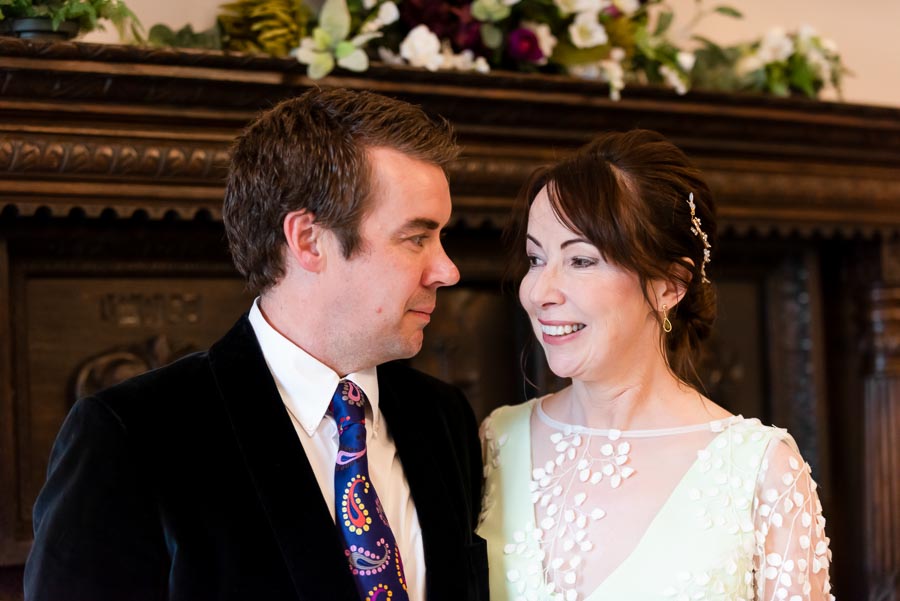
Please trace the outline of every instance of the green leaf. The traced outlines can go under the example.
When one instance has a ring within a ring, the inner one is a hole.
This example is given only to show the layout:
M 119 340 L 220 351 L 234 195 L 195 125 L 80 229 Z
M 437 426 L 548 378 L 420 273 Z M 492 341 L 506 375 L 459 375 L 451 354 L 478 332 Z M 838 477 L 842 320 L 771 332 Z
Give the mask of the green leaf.
M 662 12 L 659 16 L 656 28 L 654 32 L 654 36 L 661 36 L 668 30 L 672 23 L 674 16 L 673 12 Z
M 510 15 L 511 11 L 509 7 L 499 2 L 499 0 L 475 0 L 471 6 L 472 16 L 483 22 L 493 23 L 504 19 Z
M 802 59 L 794 60 L 790 61 L 789 81 L 792 88 L 801 91 L 811 98 L 815 98 L 817 94 L 817 87 L 821 88 L 821 82 L 807 61 Z
M 147 40 L 150 45 L 157 46 L 175 46 L 175 34 L 171 28 L 164 24 L 160 23 L 152 26 L 149 31 Z
M 560 41 L 555 48 L 552 57 L 555 62 L 567 67 L 583 64 L 593 63 L 607 58 L 610 50 L 608 46 L 600 46 L 584 49 L 577 48 L 569 42 Z
M 347 41 L 341 41 L 335 46 L 334 53 L 334 57 L 339 60 L 348 56 L 357 50 L 357 49 L 351 42 Z
M 325 0 L 319 16 L 319 27 L 330 35 L 333 41 L 342 41 L 346 39 L 350 32 L 351 19 L 346 0 Z
M 769 90 L 772 94 L 777 96 L 786 97 L 790 95 L 788 86 L 785 82 L 779 81 L 770 81 L 768 86 Z
M 487 48 L 496 49 L 501 47 L 503 40 L 503 34 L 501 30 L 495 26 L 489 23 L 484 23 L 481 25 L 480 32 L 482 41 Z
M 720 14 L 738 19 L 743 18 L 743 14 L 736 9 L 728 6 L 722 6 L 715 7 L 714 11 Z
M 338 65 L 346 69 L 357 72 L 362 72 L 368 69 L 369 64 L 367 55 L 361 49 L 357 49 L 349 55 L 338 60 Z
M 326 76 L 334 69 L 335 63 L 333 57 L 327 53 L 316 53 L 313 61 L 308 65 L 307 74 L 311 79 L 320 79 Z

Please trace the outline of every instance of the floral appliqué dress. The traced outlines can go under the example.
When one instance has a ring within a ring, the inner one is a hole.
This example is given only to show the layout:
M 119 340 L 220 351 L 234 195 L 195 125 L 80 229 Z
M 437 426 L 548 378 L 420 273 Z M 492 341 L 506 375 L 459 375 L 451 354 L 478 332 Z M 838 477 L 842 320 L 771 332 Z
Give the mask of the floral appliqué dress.
M 557 422 L 542 410 L 539 398 L 523 404 L 496 409 L 482 426 L 485 460 L 485 499 L 478 533 L 489 543 L 491 601 L 535 600 L 602 601 L 774 600 L 779 601 L 833 600 L 828 576 L 830 554 L 815 483 L 792 438 L 785 431 L 737 416 L 700 425 L 662 430 L 624 431 L 591 429 Z

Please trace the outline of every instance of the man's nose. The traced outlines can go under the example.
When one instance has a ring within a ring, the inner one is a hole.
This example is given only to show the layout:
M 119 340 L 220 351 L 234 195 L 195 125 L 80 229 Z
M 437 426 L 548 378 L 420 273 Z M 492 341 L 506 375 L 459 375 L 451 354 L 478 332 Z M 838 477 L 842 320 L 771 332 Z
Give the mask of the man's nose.
M 458 268 L 449 257 L 442 245 L 440 245 L 434 258 L 430 269 L 426 274 L 426 278 L 425 285 L 438 287 L 455 285 L 460 279 L 460 274 Z

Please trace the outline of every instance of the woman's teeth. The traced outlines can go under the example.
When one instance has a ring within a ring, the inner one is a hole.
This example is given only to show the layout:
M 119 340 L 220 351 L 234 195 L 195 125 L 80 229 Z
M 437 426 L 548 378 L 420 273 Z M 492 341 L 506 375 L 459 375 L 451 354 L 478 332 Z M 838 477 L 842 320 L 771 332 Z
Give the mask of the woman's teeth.
M 543 333 L 552 336 L 560 336 L 572 333 L 580 330 L 584 328 L 584 324 L 549 325 L 542 325 L 540 326 Z

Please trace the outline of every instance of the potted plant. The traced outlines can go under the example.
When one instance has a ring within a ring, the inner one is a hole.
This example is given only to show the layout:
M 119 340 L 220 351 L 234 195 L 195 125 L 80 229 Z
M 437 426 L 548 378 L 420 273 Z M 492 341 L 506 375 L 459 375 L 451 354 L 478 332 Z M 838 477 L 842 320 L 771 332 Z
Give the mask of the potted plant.
M 129 8 L 120 0 L 0 0 L 0 34 L 26 38 L 70 39 L 81 33 L 86 33 L 97 29 L 104 30 L 104 21 L 112 22 L 122 36 L 128 28 L 138 38 L 140 26 L 139 21 Z

